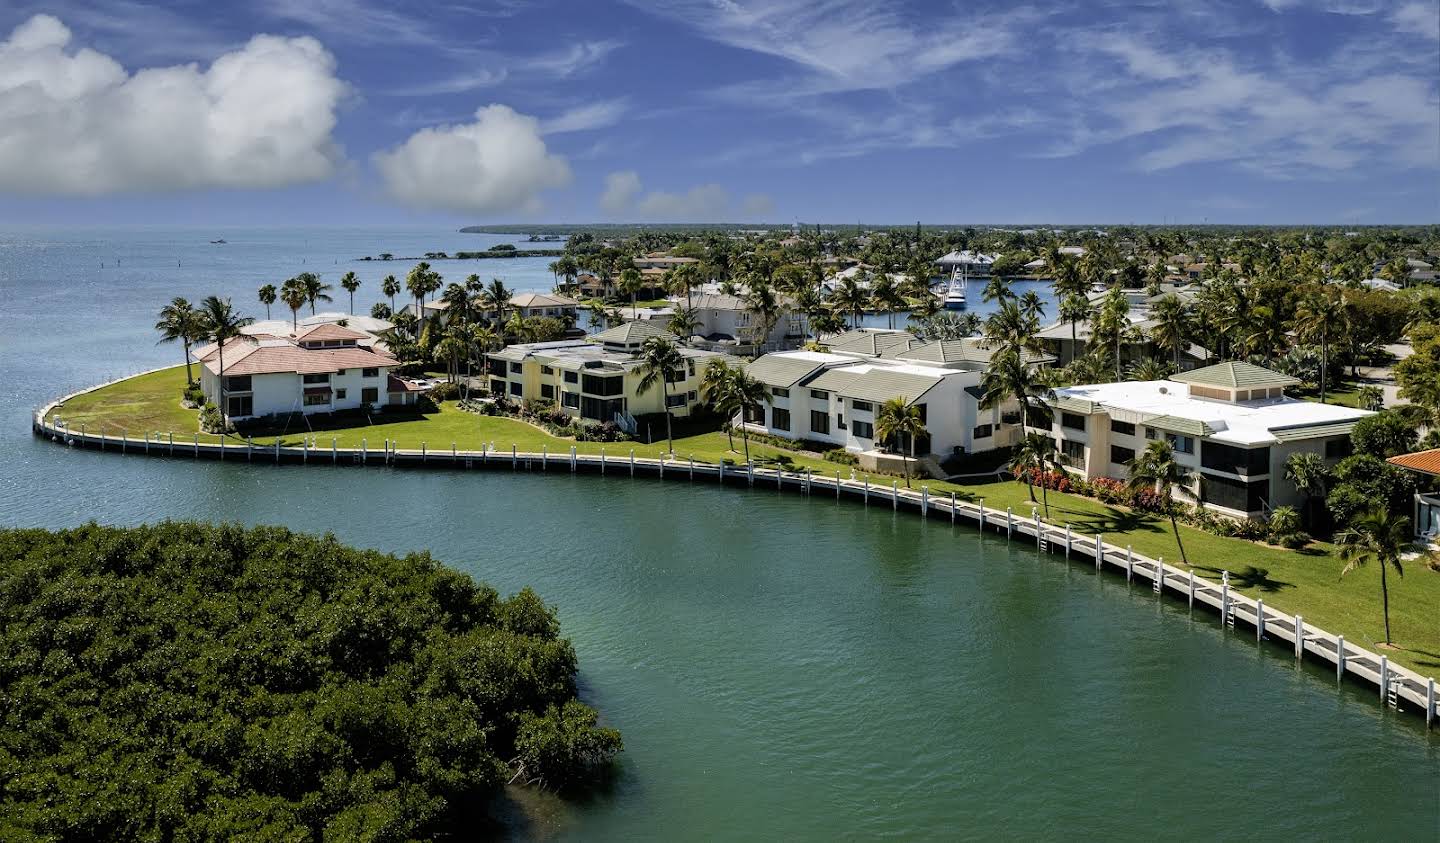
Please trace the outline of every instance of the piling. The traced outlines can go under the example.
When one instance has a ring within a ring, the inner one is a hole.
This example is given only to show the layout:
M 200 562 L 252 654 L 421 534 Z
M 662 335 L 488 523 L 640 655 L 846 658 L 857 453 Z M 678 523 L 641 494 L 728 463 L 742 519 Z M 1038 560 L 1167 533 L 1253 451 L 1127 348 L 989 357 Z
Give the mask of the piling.
M 1261 641 L 1264 636 L 1265 619 L 1263 599 L 1258 599 L 1256 607 L 1256 638 L 1257 642 Z
M 899 498 L 898 493 L 898 481 L 892 481 L 892 507 L 894 510 L 898 510 L 898 502 Z
M 1293 625 L 1295 641 L 1295 655 L 1297 659 L 1303 659 L 1304 645 L 1305 638 L 1303 620 L 1302 615 L 1296 614 L 1293 619 Z
M 1342 634 L 1337 637 L 1337 643 L 1336 672 L 1337 680 L 1342 679 L 1346 668 L 1346 659 L 1345 640 Z

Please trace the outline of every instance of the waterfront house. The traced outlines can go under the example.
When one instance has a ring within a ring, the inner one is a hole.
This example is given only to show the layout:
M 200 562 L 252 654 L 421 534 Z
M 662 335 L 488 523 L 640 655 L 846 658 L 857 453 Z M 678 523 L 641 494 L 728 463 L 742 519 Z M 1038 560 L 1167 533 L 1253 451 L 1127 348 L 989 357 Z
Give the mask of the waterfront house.
M 1412 518 L 1412 523 L 1415 536 L 1431 544 L 1440 544 L 1440 492 L 1419 492 L 1414 496 Z M 1429 478 L 1440 478 L 1440 448 L 1389 457 L 1388 462 Z
M 639 352 L 646 339 L 670 334 L 651 322 L 627 322 L 586 339 L 511 345 L 488 356 L 488 373 L 490 392 L 517 401 L 538 400 L 552 402 L 567 414 L 580 419 L 599 422 L 615 422 L 628 431 L 636 432 L 636 416 L 663 413 L 667 402 L 672 415 L 683 417 L 692 413 L 702 402 L 699 391 L 704 368 L 711 360 L 725 357 L 715 352 L 678 346 L 685 366 L 669 376 L 669 396 L 659 383 L 642 393 L 638 386 L 643 377 Z
M 935 261 L 945 275 L 954 278 L 988 278 L 993 264 L 998 258 L 999 254 L 989 254 L 968 250 L 950 252 Z
M 741 356 L 752 356 L 769 351 L 795 348 L 804 343 L 808 330 L 806 315 L 789 308 L 790 299 L 779 297 L 780 309 L 776 321 L 766 333 L 759 317 L 750 310 L 745 299 L 735 295 L 703 292 L 690 298 L 697 322 L 693 337 L 687 340 L 695 347 Z M 676 307 L 684 306 L 685 297 L 673 297 Z
M 861 330 L 826 339 L 827 351 L 791 351 L 766 354 L 747 366 L 747 371 L 768 389 L 769 402 L 748 412 L 743 421 L 749 429 L 789 439 L 843 448 L 860 456 L 863 466 L 900 469 L 898 459 L 885 453 L 885 446 L 908 455 L 909 443 L 884 443 L 875 438 L 875 414 L 881 404 L 896 397 L 919 408 L 929 435 L 916 443 L 916 456 L 941 458 L 1013 445 L 1020 435 L 1020 407 L 1013 400 L 991 409 L 982 409 L 980 383 L 993 351 L 981 338 L 926 342 L 905 331 Z M 1031 354 L 1026 361 L 1033 366 L 1046 365 L 1052 358 Z
M 564 295 L 527 292 L 513 295 L 509 300 L 504 317 L 507 321 L 517 311 L 523 318 L 554 318 L 571 327 L 576 323 L 580 302 Z M 437 319 L 439 324 L 444 324 L 448 303 L 438 299 L 424 303 L 424 312 L 426 320 Z M 476 310 L 476 317 L 494 322 L 497 315 L 494 310 Z M 413 304 L 408 307 L 413 311 Z
M 1166 380 L 1080 385 L 1055 389 L 1052 426 L 1044 431 L 1055 438 L 1059 459 L 1066 470 L 1086 478 L 1128 479 L 1128 465 L 1151 441 L 1162 440 L 1172 444 L 1177 461 L 1195 475 L 1198 482 L 1177 490 L 1177 498 L 1235 517 L 1260 517 L 1280 505 L 1300 506 L 1305 496 L 1284 478 L 1284 464 L 1291 454 L 1302 451 L 1318 452 L 1330 465 L 1351 453 L 1350 432 L 1358 421 L 1371 413 L 1353 408 L 1303 401 L 1286 396 L 1283 390 L 1299 381 L 1286 375 L 1244 362 L 1227 362 L 1175 375 Z
M 311 414 L 413 403 L 422 388 L 391 373 L 399 364 L 394 358 L 374 348 L 369 334 L 332 323 L 322 323 L 280 336 L 272 334 L 242 334 L 227 341 L 224 347 L 225 415 L 235 421 L 272 415 L 295 413 Z M 193 352 L 200 365 L 200 386 L 208 401 L 220 405 L 220 347 L 212 343 Z

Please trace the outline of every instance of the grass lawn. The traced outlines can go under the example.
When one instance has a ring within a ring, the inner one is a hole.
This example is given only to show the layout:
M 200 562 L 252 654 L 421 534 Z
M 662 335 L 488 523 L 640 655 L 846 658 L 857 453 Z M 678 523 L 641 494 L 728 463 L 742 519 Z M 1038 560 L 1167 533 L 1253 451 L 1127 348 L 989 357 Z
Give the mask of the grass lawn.
M 1327 386 L 1326 403 L 1361 409 L 1361 400 L 1360 389 L 1365 383 L 1344 382 L 1339 385 L 1333 385 Z M 1319 402 L 1319 390 L 1296 391 L 1294 395 L 1308 401 Z
M 1297 552 L 1214 535 L 1181 525 L 1180 531 L 1190 563 L 1199 574 L 1219 580 L 1221 570 L 1229 570 L 1234 588 L 1280 611 L 1303 614 L 1308 621 L 1370 649 L 1383 638 L 1378 569 L 1371 567 L 1340 577 L 1341 564 L 1329 545 L 1318 543 Z M 515 419 L 481 416 L 461 411 L 449 402 L 434 413 L 388 421 L 380 414 L 372 425 L 311 432 L 322 449 L 334 438 L 340 447 L 379 446 L 387 437 L 403 449 L 448 450 L 453 443 L 462 450 L 477 450 L 491 441 L 500 450 L 567 452 L 572 443 L 581 453 L 626 455 L 633 446 L 638 457 L 659 457 L 665 450 L 665 443 L 573 443 Z M 178 367 L 121 382 L 68 401 L 58 414 L 76 427 L 84 422 L 90 432 L 174 433 L 178 441 L 194 441 L 197 413 L 179 405 L 185 371 Z M 1440 575 L 1418 562 L 1407 565 L 1405 577 L 1390 577 L 1391 630 L 1402 650 L 1388 652 L 1392 659 L 1428 675 L 1440 674 Z M 1178 564 L 1180 558 L 1168 520 L 1077 496 L 1050 492 L 1051 523 L 1070 524 L 1077 534 L 1103 533 L 1110 543 L 1133 546 L 1137 552 Z M 1011 481 L 963 484 L 917 479 L 913 485 L 929 487 L 933 496 L 954 493 L 966 500 L 984 499 L 987 507 L 1014 507 L 1016 512 L 1028 516 L 1031 506 L 1026 485 Z M 733 452 L 723 431 L 676 437 L 676 457 L 714 463 L 727 459 L 743 463 L 742 442 L 737 435 Z M 754 441 L 749 450 L 755 460 L 780 460 L 797 469 L 849 477 L 849 467 Z M 290 430 L 280 437 L 285 445 L 299 445 L 307 430 Z M 874 483 L 889 485 L 895 477 L 869 475 Z M 201 442 L 216 442 L 219 437 L 200 434 Z M 231 436 L 227 441 L 243 445 L 243 439 Z M 273 435 L 255 442 L 274 443 Z

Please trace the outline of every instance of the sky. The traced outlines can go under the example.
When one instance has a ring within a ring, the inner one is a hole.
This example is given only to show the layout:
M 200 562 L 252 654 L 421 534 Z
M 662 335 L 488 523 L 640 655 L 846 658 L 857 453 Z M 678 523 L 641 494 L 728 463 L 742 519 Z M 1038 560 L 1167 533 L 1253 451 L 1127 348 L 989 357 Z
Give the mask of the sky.
M 466 224 L 546 222 L 1308 223 L 1440 223 L 1440 0 L 1246 0 L 879 3 L 866 0 L 691 0 L 553 2 L 512 0 L 247 0 L 8 0 L 0 10 L 0 224 Z

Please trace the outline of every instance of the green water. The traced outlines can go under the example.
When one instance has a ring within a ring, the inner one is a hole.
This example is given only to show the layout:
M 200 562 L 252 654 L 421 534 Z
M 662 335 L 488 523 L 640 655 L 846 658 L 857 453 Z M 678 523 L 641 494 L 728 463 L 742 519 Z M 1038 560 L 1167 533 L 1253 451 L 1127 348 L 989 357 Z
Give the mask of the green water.
M 600 839 L 901 837 L 905 838 L 1102 836 L 1432 838 L 1440 831 L 1440 742 L 1416 718 L 1379 707 L 1368 689 L 1336 685 L 1330 669 L 1298 665 L 1282 647 L 1264 646 L 1148 589 L 977 531 L 854 503 L 670 481 L 474 472 L 226 465 L 72 451 L 37 440 L 26 451 L 52 468 L 54 491 L 10 510 L 15 521 L 59 525 L 90 517 L 121 524 L 172 516 L 285 524 L 392 551 L 423 548 L 507 592 L 530 583 L 555 605 L 581 656 L 583 695 L 625 734 L 627 747 L 617 779 L 607 791 L 575 805 L 529 796 L 509 817 L 516 838 Z

